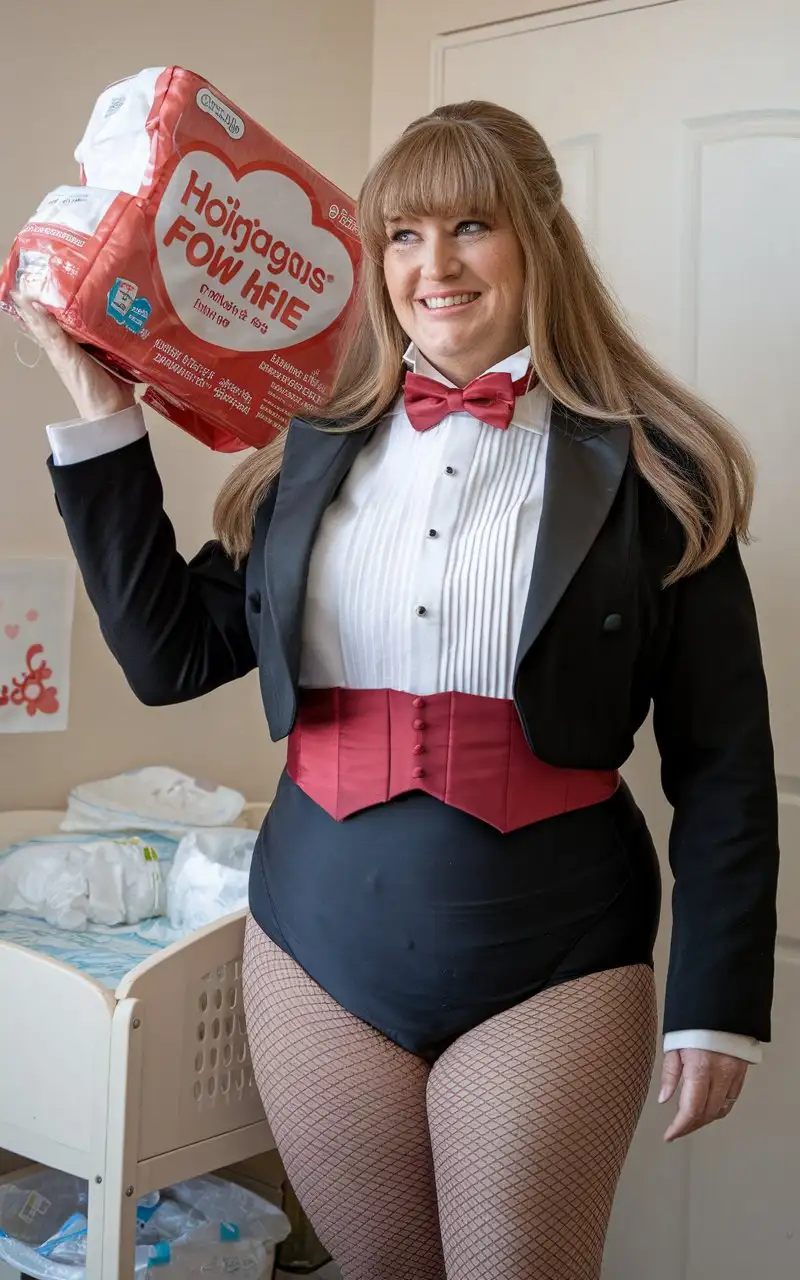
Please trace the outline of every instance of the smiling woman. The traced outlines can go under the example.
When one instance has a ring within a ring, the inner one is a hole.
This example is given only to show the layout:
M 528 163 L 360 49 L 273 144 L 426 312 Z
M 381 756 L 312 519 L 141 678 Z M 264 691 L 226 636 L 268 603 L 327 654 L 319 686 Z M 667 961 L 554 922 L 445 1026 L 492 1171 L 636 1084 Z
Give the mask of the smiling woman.
M 292 422 L 283 455 L 257 453 L 233 474 L 216 507 L 218 535 L 189 565 L 178 554 L 143 422 L 129 394 L 46 324 L 37 330 L 88 422 L 51 429 L 55 492 L 104 633 L 141 699 L 157 704 L 196 697 L 257 667 L 272 738 L 289 740 L 287 766 L 254 851 L 243 981 L 252 1059 L 266 1111 L 292 1182 L 347 1280 L 467 1280 L 501 1273 L 547 1280 L 598 1280 L 613 1195 L 649 1087 L 655 1044 L 653 949 L 661 892 L 652 839 L 620 772 L 652 704 L 666 796 L 675 809 L 670 858 L 676 875 L 663 1078 L 665 1099 L 683 1082 L 670 1140 L 728 1114 L 770 1028 L 777 866 L 775 777 L 758 628 L 736 537 L 746 533 L 752 485 L 748 454 L 727 424 L 657 366 L 626 331 L 561 200 L 561 182 L 546 143 L 525 120 L 488 102 L 446 106 L 410 126 L 365 180 L 358 219 L 364 246 L 358 305 L 326 416 Z
M 383 268 L 391 305 L 406 334 L 453 384 L 463 386 L 525 343 L 523 313 L 525 268 L 521 246 L 503 206 L 497 206 L 490 223 L 476 218 L 431 217 L 393 218 L 387 224 L 388 243 L 384 253 Z

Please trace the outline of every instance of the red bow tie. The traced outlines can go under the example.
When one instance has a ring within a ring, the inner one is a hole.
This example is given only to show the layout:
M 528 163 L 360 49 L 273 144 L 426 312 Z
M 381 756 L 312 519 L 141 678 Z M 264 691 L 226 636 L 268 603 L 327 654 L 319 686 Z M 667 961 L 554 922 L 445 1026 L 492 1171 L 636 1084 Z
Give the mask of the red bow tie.
M 409 371 L 404 380 L 405 409 L 412 426 L 419 431 L 425 431 L 438 424 L 448 414 L 464 410 L 489 425 L 506 430 L 512 421 L 517 397 L 525 394 L 533 384 L 529 373 L 515 382 L 507 372 L 487 373 L 475 379 L 462 389 L 449 387 L 440 382 Z

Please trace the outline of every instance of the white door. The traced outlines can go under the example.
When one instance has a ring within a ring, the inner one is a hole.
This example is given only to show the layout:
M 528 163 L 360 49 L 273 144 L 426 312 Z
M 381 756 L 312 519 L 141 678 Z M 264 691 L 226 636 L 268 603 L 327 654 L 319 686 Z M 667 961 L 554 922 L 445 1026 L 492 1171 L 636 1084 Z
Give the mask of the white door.
M 558 11 L 439 37 L 434 52 L 434 101 L 490 98 L 532 119 L 554 149 L 565 181 L 566 197 L 643 341 L 745 431 L 761 470 L 752 546 L 745 553 L 760 612 L 781 781 L 783 872 L 774 1044 L 752 1076 L 734 1118 L 672 1148 L 660 1142 L 668 1115 L 650 1103 L 615 1208 L 605 1273 L 610 1280 L 799 1280 L 800 1263 L 800 678 L 800 0 L 597 0 Z M 669 815 L 659 789 L 656 753 L 646 733 L 627 773 L 664 850 Z M 669 922 L 666 918 L 658 956 L 663 974 Z

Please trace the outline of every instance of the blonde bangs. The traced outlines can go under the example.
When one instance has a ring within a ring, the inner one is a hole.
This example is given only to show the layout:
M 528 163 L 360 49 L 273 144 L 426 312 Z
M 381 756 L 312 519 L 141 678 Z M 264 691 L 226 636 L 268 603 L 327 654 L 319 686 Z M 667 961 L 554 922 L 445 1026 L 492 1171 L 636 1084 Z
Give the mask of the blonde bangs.
M 421 217 L 468 217 L 493 219 L 503 199 L 498 180 L 498 162 L 490 140 L 468 127 L 452 121 L 434 120 L 407 131 L 381 159 L 369 175 L 361 194 L 358 211 L 359 233 L 366 253 L 374 261 L 381 261 L 388 239 L 386 224 L 391 219 Z

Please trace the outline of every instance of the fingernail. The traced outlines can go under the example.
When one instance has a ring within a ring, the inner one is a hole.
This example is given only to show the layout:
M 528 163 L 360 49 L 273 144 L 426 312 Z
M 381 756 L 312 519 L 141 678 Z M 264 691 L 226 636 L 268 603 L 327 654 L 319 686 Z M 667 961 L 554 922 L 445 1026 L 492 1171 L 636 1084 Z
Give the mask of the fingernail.
M 669 1089 L 663 1085 L 658 1096 L 658 1103 L 661 1104 L 665 1103 L 668 1099 L 669 1095 Z

